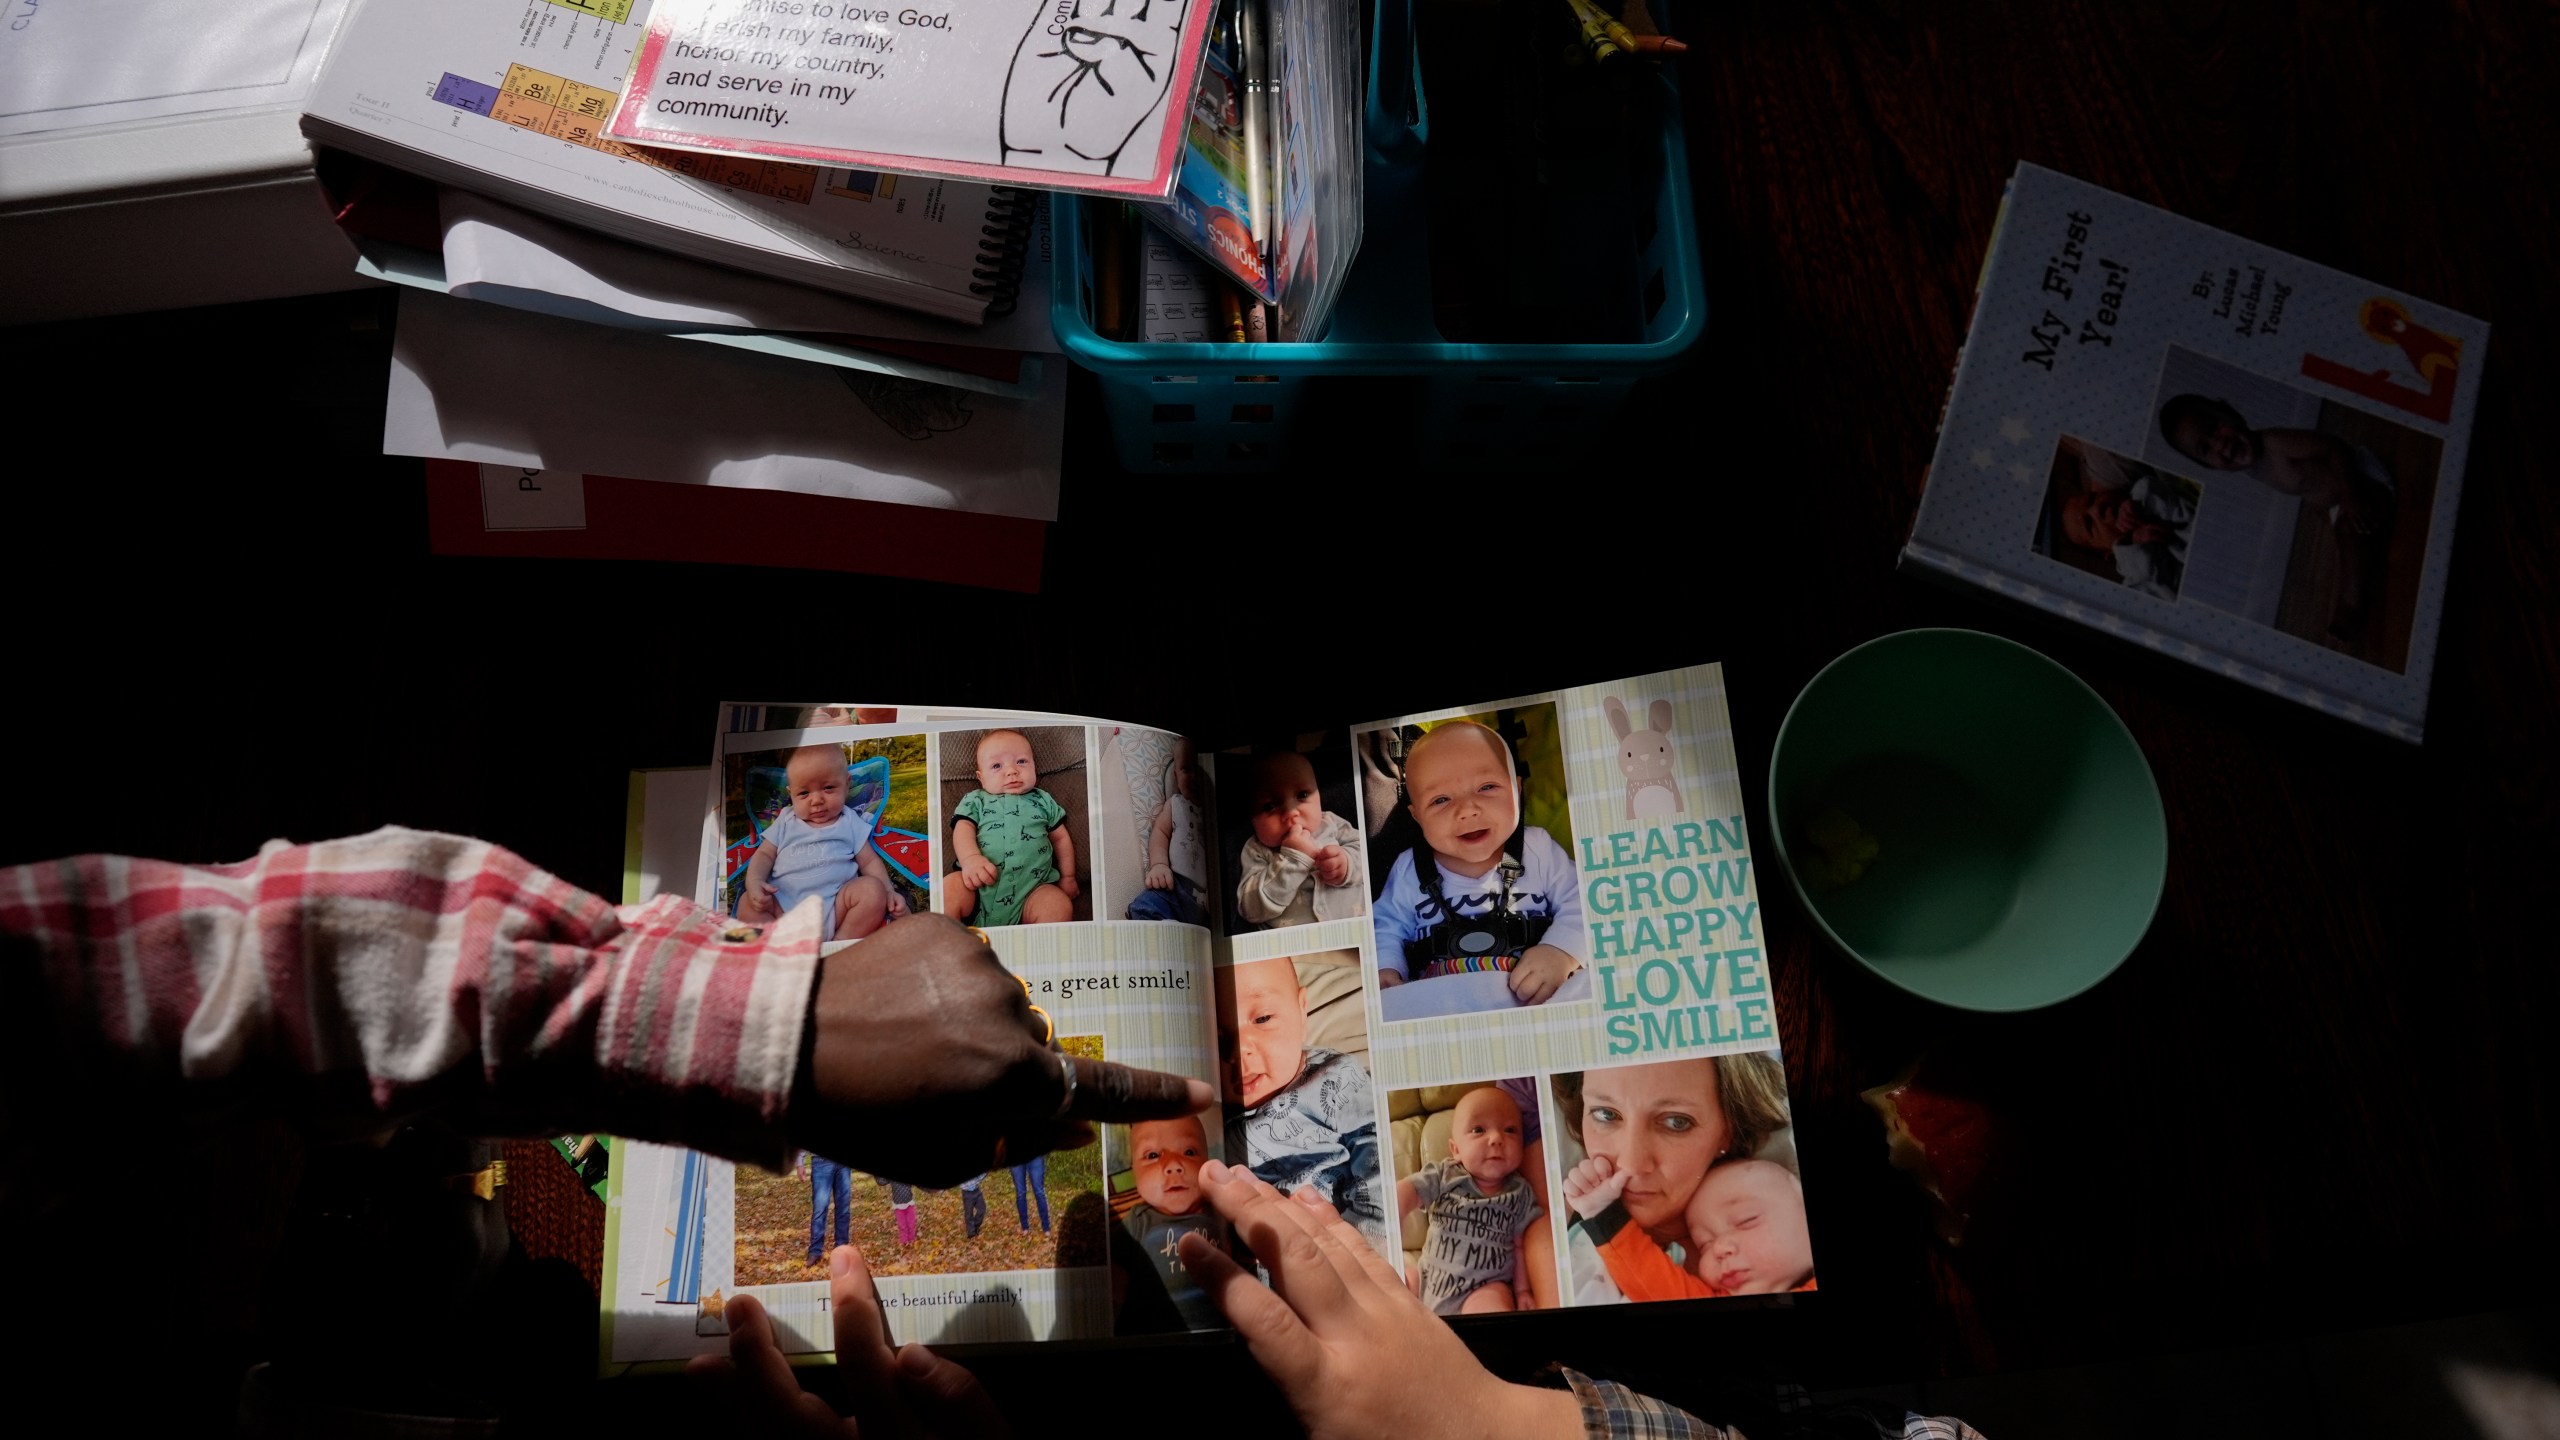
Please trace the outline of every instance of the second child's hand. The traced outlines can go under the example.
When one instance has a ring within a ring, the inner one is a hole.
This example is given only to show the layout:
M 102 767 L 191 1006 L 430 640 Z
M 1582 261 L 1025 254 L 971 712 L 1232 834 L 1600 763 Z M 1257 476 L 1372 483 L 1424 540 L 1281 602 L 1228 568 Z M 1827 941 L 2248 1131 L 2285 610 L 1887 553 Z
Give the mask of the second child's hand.
M 866 1262 L 856 1247 L 846 1245 L 831 1253 L 829 1281 L 838 1361 L 837 1370 L 849 1413 L 841 1420 L 822 1398 L 802 1390 L 778 1344 L 770 1318 L 753 1296 L 734 1296 L 725 1307 L 731 1335 L 728 1356 L 699 1356 L 685 1367 L 690 1380 L 720 1393 L 731 1413 L 733 1433 L 823 1437 L 835 1440 L 917 1440 L 937 1436 L 1007 1436 L 1012 1430 L 972 1373 L 915 1343 L 892 1350 L 881 1305 Z
M 1578 1400 L 1569 1392 L 1508 1384 L 1486 1371 L 1446 1323 L 1431 1313 L 1363 1237 L 1309 1186 L 1289 1198 L 1245 1169 L 1210 1160 L 1200 1170 L 1204 1196 L 1272 1273 L 1268 1288 L 1195 1233 L 1182 1237 L 1179 1259 L 1218 1303 L 1257 1361 L 1278 1385 L 1312 1440 L 1392 1435 L 1401 1440 L 1479 1440 L 1487 1436 L 1580 1437 L 1585 1433 Z
M 1196 1231 L 1182 1237 L 1180 1260 L 1217 1301 L 1260 1365 L 1273 1377 L 1312 1440 L 1392 1434 L 1400 1440 L 1484 1440 L 1485 1436 L 1579 1437 L 1585 1434 L 1578 1400 L 1569 1392 L 1508 1384 L 1488 1373 L 1444 1322 L 1431 1313 L 1368 1243 L 1309 1187 L 1288 1198 L 1244 1169 L 1210 1161 L 1199 1172 L 1206 1199 L 1270 1268 L 1269 1289 Z M 845 1245 L 830 1256 L 830 1288 L 846 1419 L 800 1388 L 761 1306 L 749 1295 L 729 1300 L 730 1354 L 697 1358 L 687 1368 L 691 1379 L 724 1393 L 739 1430 L 844 1440 L 919 1440 L 933 1436 L 1006 1436 L 1011 1427 L 972 1374 L 916 1343 L 892 1350 L 875 1286 L 858 1248 Z

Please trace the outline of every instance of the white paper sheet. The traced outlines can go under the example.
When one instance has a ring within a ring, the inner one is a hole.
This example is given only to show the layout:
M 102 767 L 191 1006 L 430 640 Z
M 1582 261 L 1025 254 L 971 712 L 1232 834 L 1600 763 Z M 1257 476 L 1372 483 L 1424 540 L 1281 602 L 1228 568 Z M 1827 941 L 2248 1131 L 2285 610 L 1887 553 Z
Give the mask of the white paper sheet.
M 0 137 L 179 115 L 301 103 L 348 0 L 23 0 L 8 0 L 0 12 Z
M 1142 0 L 1094 5 L 1063 0 L 949 5 L 780 0 L 657 0 L 646 21 L 650 32 L 607 132 L 624 140 L 1028 186 L 1160 198 L 1170 192 L 1214 8 L 1210 0 Z
M 861 372 L 797 363 L 419 292 L 402 293 L 385 422 L 384 452 L 714 486 L 769 489 L 1053 520 L 1057 507 L 1067 367 L 1051 363 L 1037 399 L 1011 400 Z
M 441 200 L 445 273 L 452 294 L 603 323 L 667 330 L 730 329 L 821 333 L 1059 353 L 1050 318 L 1050 239 L 1045 205 L 1036 224 L 1015 313 L 979 326 L 954 323 L 705 263 L 575 229 L 468 191 L 446 188 Z
M 984 315 L 981 270 L 990 223 L 1005 223 L 1017 202 L 982 184 L 640 150 L 602 139 L 599 127 L 626 81 L 645 3 L 523 0 L 376 0 L 353 11 L 312 90 L 303 127 L 311 138 L 444 183 L 478 191 L 640 243 L 973 323 Z

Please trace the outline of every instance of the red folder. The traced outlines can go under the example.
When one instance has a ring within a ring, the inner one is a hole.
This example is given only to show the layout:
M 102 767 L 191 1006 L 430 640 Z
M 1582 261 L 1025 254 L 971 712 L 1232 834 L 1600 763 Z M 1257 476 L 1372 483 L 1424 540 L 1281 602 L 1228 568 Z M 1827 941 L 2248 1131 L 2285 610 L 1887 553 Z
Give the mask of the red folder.
M 484 523 L 479 465 L 465 461 L 426 459 L 430 550 L 445 555 L 673 561 L 831 570 L 1038 593 L 1047 526 L 1041 520 L 769 490 L 734 488 L 589 475 L 584 478 L 584 529 L 490 530 Z

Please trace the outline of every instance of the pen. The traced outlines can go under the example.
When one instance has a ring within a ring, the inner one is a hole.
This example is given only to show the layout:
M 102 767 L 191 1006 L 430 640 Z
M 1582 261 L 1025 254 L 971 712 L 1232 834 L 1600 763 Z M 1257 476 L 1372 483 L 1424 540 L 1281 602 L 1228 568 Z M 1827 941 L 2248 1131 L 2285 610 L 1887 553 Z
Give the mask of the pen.
M 1267 264 L 1268 195 L 1266 184 L 1266 114 L 1269 88 L 1266 58 L 1266 36 L 1259 0 L 1234 0 L 1239 61 L 1242 69 L 1245 93 L 1241 117 L 1243 132 L 1249 233 L 1257 251 L 1257 263 Z

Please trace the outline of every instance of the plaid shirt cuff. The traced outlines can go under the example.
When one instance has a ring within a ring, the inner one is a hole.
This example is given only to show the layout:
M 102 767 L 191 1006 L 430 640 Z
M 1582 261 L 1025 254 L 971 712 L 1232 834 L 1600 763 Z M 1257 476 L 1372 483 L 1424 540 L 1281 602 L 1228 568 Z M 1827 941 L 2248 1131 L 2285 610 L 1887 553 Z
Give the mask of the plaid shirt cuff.
M 1731 1440 L 1731 1432 L 1700 1420 L 1686 1411 L 1635 1392 L 1615 1382 L 1595 1379 L 1569 1368 L 1558 1367 L 1557 1373 L 1574 1394 L 1580 1405 L 1586 1436 L 1591 1440 Z

